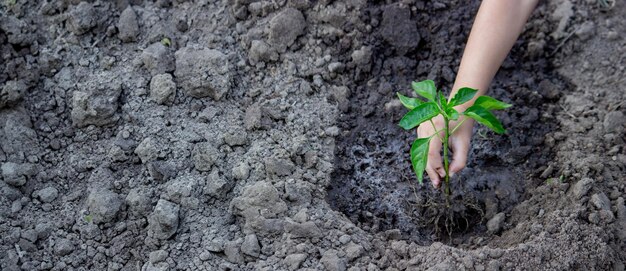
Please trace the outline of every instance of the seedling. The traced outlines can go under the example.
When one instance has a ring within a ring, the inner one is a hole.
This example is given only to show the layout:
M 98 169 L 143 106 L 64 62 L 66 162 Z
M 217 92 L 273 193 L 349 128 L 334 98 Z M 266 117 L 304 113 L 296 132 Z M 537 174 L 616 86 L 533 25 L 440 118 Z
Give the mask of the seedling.
M 15 6 L 16 4 L 16 0 L 6 0 L 5 3 L 6 6 L 11 7 Z
M 598 0 L 598 3 L 602 10 L 607 11 L 611 9 L 615 6 L 615 0 Z
M 558 178 L 554 177 L 555 178 L 549 178 L 546 180 L 546 184 L 550 185 L 554 183 L 564 183 L 565 179 L 564 180 L 564 175 L 560 175 Z
M 485 140 L 489 139 L 486 131 L 480 130 L 477 132 L 478 136 L 479 136 L 483 139 Z
M 171 40 L 169 38 L 165 37 L 161 40 L 161 42 L 163 45 L 168 47 L 171 46 Z
M 412 82 L 412 89 L 420 96 L 426 99 L 426 101 L 416 98 L 407 97 L 399 93 L 397 93 L 401 103 L 410 111 L 403 116 L 399 123 L 400 126 L 406 130 L 411 130 L 423 123 L 429 121 L 433 124 L 432 119 L 442 114 L 444 121 L 444 128 L 435 132 L 433 135 L 423 138 L 417 138 L 412 144 L 410 151 L 410 156 L 413 169 L 416 174 L 419 183 L 423 184 L 423 174 L 426 167 L 428 157 L 430 140 L 435 136 L 439 137 L 443 144 L 443 155 L 445 175 L 444 184 L 444 188 L 447 198 L 451 195 L 449 171 L 448 139 L 469 117 L 484 125 L 500 135 L 506 132 L 503 126 L 490 110 L 508 109 L 511 105 L 487 96 L 480 96 L 475 100 L 474 104 L 461 113 L 456 110 L 455 107 L 466 103 L 473 99 L 477 92 L 476 89 L 465 87 L 460 89 L 453 98 L 447 101 L 444 95 L 441 91 L 437 91 L 435 84 L 432 80 L 426 80 L 419 82 Z M 454 128 L 450 129 L 450 121 L 459 121 Z

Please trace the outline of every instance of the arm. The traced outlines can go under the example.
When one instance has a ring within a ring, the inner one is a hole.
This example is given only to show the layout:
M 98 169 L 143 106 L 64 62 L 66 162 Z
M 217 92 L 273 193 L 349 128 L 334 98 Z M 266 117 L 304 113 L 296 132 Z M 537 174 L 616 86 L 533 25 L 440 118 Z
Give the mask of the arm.
M 536 5 L 538 0 L 484 0 L 481 4 L 472 27 L 463 55 L 450 98 L 454 96 L 460 87 L 469 87 L 478 89 L 478 93 L 473 100 L 456 108 L 460 113 L 471 105 L 478 96 L 485 94 L 493 78 L 521 32 L 526 21 Z M 451 176 L 465 167 L 471 139 L 474 121 L 468 118 L 449 139 L 449 145 L 453 152 L 452 162 L 449 167 Z M 434 186 L 438 187 L 445 174 L 442 163 L 442 158 L 440 153 L 442 144 L 439 139 L 434 138 L 430 143 L 429 154 L 426 170 Z M 437 118 L 433 120 L 435 127 L 429 123 L 425 123 L 418 127 L 418 137 L 427 137 L 443 127 L 443 118 Z
M 494 76 L 517 39 L 523 28 L 525 23 L 533 10 L 538 0 L 484 0 L 481 5 L 477 14 L 464 51 L 451 96 L 452 97 L 460 87 L 471 87 L 479 90 L 477 96 L 485 94 Z

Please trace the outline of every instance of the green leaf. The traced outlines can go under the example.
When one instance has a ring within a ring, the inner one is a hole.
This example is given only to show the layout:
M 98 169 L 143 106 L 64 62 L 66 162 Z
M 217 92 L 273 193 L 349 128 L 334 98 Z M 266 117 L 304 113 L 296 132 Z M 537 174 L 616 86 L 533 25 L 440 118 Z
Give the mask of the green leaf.
M 400 101 L 407 109 L 411 110 L 420 105 L 421 104 L 425 103 L 424 102 L 417 98 L 412 98 L 405 96 L 398 92 L 397 95 L 400 100 Z
M 407 130 L 412 129 L 416 127 L 423 122 L 431 119 L 439 114 L 439 109 L 437 104 L 433 102 L 426 102 L 416 107 L 404 115 L 402 119 L 400 120 L 399 125 L 403 128 Z
M 449 106 L 452 107 L 463 104 L 469 101 L 474 97 L 478 90 L 466 87 L 462 87 L 464 88 L 459 89 L 455 95 L 450 101 Z
M 412 82 L 412 87 L 415 92 L 419 95 L 427 99 L 428 101 L 435 102 L 435 98 L 437 93 L 434 81 L 430 80 L 423 80 L 425 81 L 417 82 Z
M 482 107 L 475 104 L 467 109 L 463 114 L 475 120 L 491 129 L 495 132 L 499 134 L 505 133 L 505 130 L 499 120 L 489 111 Z
M 451 107 L 450 107 L 446 109 L 446 113 L 451 120 L 458 120 L 459 115 L 458 111 Z
M 448 105 L 447 100 L 443 93 L 441 92 L 437 93 L 439 94 L 439 102 L 443 110 L 447 109 Z
M 412 166 L 414 171 L 417 175 L 418 181 L 421 185 L 423 182 L 423 174 L 427 163 L 429 147 L 429 142 L 432 137 L 425 138 L 419 138 L 414 141 L 411 147 L 410 153 Z
M 165 37 L 161 40 L 161 42 L 164 46 L 168 46 L 168 48 L 171 44 L 171 40 L 169 38 Z
M 479 96 L 474 103 L 474 105 L 479 106 L 487 110 L 499 110 L 508 108 L 512 106 L 511 104 L 508 104 L 488 96 Z

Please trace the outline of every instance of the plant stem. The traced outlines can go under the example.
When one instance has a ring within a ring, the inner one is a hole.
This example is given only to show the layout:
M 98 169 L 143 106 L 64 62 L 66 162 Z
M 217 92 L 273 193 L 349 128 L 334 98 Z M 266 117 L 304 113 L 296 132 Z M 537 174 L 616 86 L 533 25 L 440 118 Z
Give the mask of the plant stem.
M 450 194 L 451 196 L 450 189 L 449 170 L 448 147 L 448 142 L 450 133 L 449 126 L 449 119 L 444 116 L 444 122 L 445 128 L 443 144 L 443 157 L 444 161 L 445 179 L 444 181 L 446 198 L 446 204 L 449 209 L 450 206 Z
M 436 130 L 434 134 L 429 137 L 432 137 L 438 135 L 438 139 L 439 137 L 442 141 L 444 139 L 438 134 L 441 132 L 445 130 L 443 129 L 439 129 L 441 130 Z
M 462 120 L 454 127 L 450 133 L 450 135 L 454 134 L 454 133 L 467 119 L 467 117 L 464 117 L 463 120 Z
M 435 132 L 435 133 L 440 140 L 443 141 L 443 139 L 439 133 L 442 130 L 439 130 Z M 431 118 L 430 120 L 429 120 L 434 129 L 436 129 L 436 127 L 433 121 L 432 120 Z

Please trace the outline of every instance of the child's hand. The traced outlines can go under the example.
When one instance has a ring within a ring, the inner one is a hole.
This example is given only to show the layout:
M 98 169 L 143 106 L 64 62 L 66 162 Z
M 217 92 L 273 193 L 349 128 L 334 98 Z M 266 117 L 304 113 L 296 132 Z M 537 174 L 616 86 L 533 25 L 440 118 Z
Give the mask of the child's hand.
M 450 136 L 448 141 L 452 154 L 452 160 L 449 168 L 451 176 L 463 169 L 466 165 L 474 121 L 469 119 L 464 121 L 458 129 Z M 441 179 L 445 177 L 445 172 L 441 153 L 442 143 L 439 137 L 435 136 L 430 142 L 428 159 L 426 167 L 426 171 L 429 176 L 434 187 L 437 188 L 441 185 Z M 444 128 L 444 123 L 442 115 L 433 118 L 434 127 L 430 122 L 423 122 L 417 129 L 418 137 L 421 138 L 428 137 Z M 459 122 L 463 120 L 464 116 L 460 116 L 458 121 L 450 121 L 450 127 L 451 131 Z M 443 137 L 443 132 L 439 132 L 442 139 Z
M 521 32 L 526 21 L 539 0 L 484 0 L 481 4 L 470 33 L 450 96 L 453 97 L 460 87 L 470 87 L 478 90 L 475 97 L 485 94 L 492 79 Z M 470 119 L 465 121 L 449 138 L 449 145 L 453 154 L 451 164 L 449 168 L 451 176 L 465 167 L 471 139 L 474 121 Z M 445 175 L 441 153 L 442 141 L 436 136 L 430 142 L 428 161 L 426 167 L 426 171 L 435 187 L 439 187 L 441 180 Z M 430 136 L 444 127 L 443 117 L 439 116 L 433 119 L 435 127 L 429 122 L 422 123 L 417 130 L 418 136 L 422 138 Z M 450 129 L 454 129 L 457 123 L 464 117 L 460 116 L 458 121 L 451 122 Z M 457 112 L 464 112 L 464 108 L 457 108 Z M 474 102 L 472 101 L 462 105 L 470 106 Z

